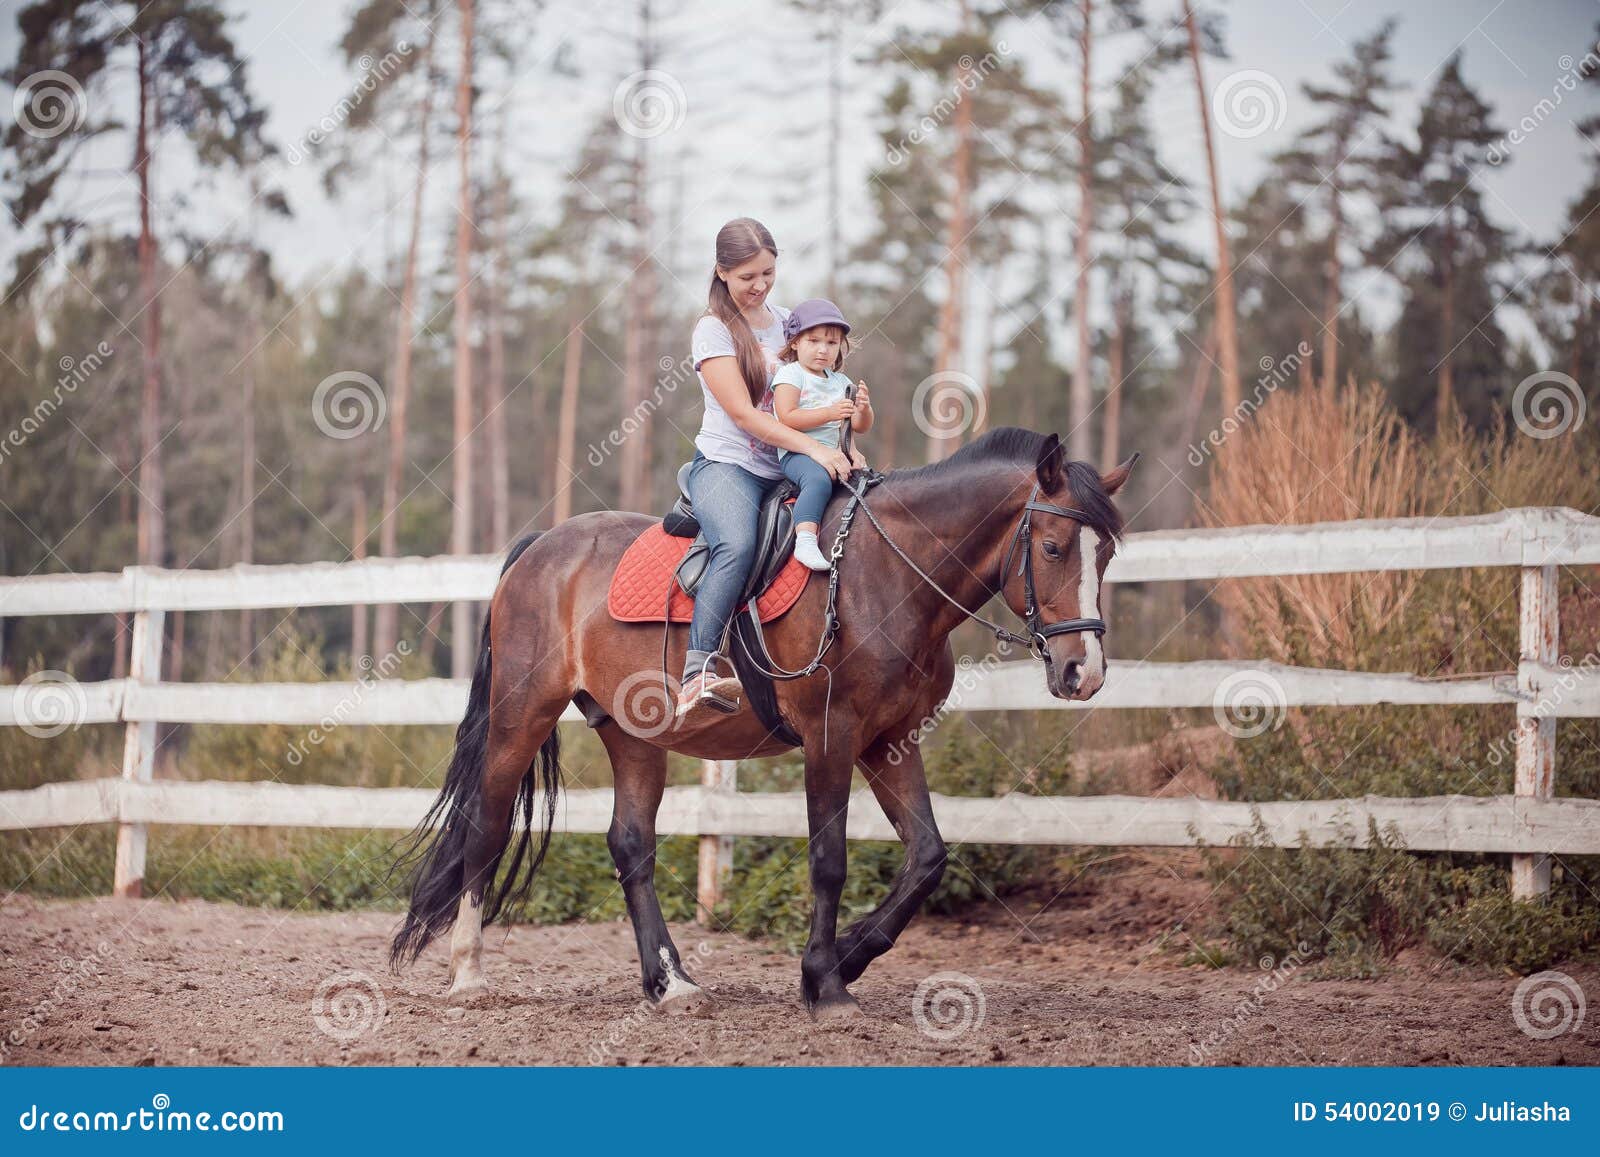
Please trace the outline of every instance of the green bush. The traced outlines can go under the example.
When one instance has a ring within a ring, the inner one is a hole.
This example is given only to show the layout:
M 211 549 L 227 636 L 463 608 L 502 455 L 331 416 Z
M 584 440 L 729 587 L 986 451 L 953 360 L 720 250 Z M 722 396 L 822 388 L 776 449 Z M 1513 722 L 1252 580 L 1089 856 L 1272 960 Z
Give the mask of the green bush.
M 1367 974 L 1405 947 L 1424 943 L 1437 952 L 1459 961 L 1531 971 L 1600 950 L 1600 915 L 1588 884 L 1572 874 L 1582 863 L 1568 860 L 1564 877 L 1546 902 L 1520 902 L 1510 898 L 1504 857 L 1407 852 L 1397 832 L 1369 826 L 1366 848 L 1357 847 L 1354 828 L 1346 828 L 1339 846 L 1319 848 L 1275 847 L 1258 815 L 1255 826 L 1224 849 L 1201 846 L 1206 875 L 1215 890 L 1217 914 L 1214 931 L 1227 940 L 1226 955 L 1247 958 L 1298 951 L 1328 958 L 1323 970 L 1343 975 Z

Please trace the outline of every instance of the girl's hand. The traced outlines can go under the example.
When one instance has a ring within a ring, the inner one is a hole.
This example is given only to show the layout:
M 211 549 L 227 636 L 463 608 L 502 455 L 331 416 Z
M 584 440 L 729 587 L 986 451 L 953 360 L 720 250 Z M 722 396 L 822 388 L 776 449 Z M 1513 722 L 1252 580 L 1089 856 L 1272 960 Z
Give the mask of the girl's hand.
M 808 452 L 809 457 L 828 472 L 837 481 L 846 481 L 851 471 L 851 463 L 838 448 L 813 442 L 813 446 Z
M 870 396 L 868 388 L 864 381 L 858 381 L 856 384 L 855 399 L 855 404 L 858 410 L 867 410 L 871 408 Z
M 829 414 L 829 421 L 837 421 L 852 418 L 856 412 L 856 404 L 846 399 L 842 399 L 825 408 Z

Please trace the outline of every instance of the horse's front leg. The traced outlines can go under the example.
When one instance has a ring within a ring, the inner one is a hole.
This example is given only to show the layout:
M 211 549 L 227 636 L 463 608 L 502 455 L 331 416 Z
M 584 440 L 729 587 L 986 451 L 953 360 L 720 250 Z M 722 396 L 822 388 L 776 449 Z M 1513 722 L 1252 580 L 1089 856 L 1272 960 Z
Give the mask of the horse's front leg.
M 802 961 L 802 991 L 804 1002 L 814 1019 L 830 1019 L 860 1012 L 855 1000 L 847 991 L 839 970 L 839 956 L 836 938 L 838 911 L 847 868 L 846 826 L 853 761 L 848 754 L 824 753 L 815 756 L 807 754 L 805 773 L 810 838 L 808 856 L 814 903 L 809 938 Z
M 947 850 L 934 818 L 920 752 L 913 733 L 893 743 L 877 740 L 862 753 L 860 762 L 877 799 L 907 850 L 904 862 L 882 904 L 842 933 L 838 942 L 840 977 L 847 984 L 855 982 L 873 959 L 887 952 L 941 880 L 947 860 Z

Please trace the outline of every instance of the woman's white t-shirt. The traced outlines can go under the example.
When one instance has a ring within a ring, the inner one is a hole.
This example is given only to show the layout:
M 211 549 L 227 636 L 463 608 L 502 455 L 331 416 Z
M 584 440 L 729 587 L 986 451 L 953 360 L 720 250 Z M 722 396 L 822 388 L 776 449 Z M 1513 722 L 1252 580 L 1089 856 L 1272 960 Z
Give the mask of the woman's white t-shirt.
M 694 328 L 691 345 L 694 367 L 703 393 L 704 415 L 694 445 L 709 460 L 735 464 L 762 478 L 775 479 L 783 477 L 776 448 L 749 435 L 734 422 L 714 396 L 700 371 L 702 363 L 709 358 L 737 355 L 732 335 L 722 320 L 709 315 L 701 318 Z M 777 354 L 784 344 L 784 323 L 790 313 L 787 309 L 768 303 L 767 308 L 773 318 L 772 326 L 752 331 L 766 354 L 769 377 L 777 368 Z M 773 409 L 771 388 L 768 384 L 759 408 L 770 414 Z

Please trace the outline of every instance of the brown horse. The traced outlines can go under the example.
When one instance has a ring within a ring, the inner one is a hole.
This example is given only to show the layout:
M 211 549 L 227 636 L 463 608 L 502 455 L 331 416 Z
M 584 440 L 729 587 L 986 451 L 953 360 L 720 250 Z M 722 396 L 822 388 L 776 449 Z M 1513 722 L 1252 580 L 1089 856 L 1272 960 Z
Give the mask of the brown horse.
M 986 434 L 938 464 L 890 473 L 865 497 L 839 565 L 838 629 L 825 672 L 777 684 L 780 711 L 803 740 L 813 915 L 801 967 L 803 1000 L 816 1017 L 855 1010 L 847 986 L 893 943 L 942 876 L 947 851 L 936 824 L 916 742 L 952 686 L 955 666 L 948 635 L 998 593 L 1029 624 L 1026 642 L 1044 662 L 1049 690 L 1061 699 L 1087 700 L 1105 678 L 1098 589 L 1123 527 L 1111 497 L 1125 484 L 1136 457 L 1103 477 L 1086 463 L 1066 461 L 1058 436 L 1005 427 Z M 654 888 L 655 818 L 665 785 L 668 751 L 721 760 L 771 755 L 783 750 L 747 706 L 738 714 L 675 725 L 660 670 L 661 625 L 615 622 L 607 612 L 608 583 L 625 549 L 653 520 L 641 514 L 596 511 L 521 541 L 511 551 L 486 619 L 467 709 L 444 788 L 400 861 L 413 873 L 410 909 L 391 946 L 393 964 L 409 962 L 452 923 L 450 999 L 463 1001 L 488 988 L 481 964 L 482 927 L 526 894 L 549 843 L 559 785 L 558 716 L 583 691 L 612 716 L 597 729 L 614 768 L 615 800 L 608 841 L 636 935 L 645 993 L 665 1011 L 709 1013 L 711 1001 L 687 975 L 664 922 Z M 837 914 L 846 871 L 846 818 L 852 771 L 858 765 L 906 848 L 906 862 L 881 906 L 838 935 Z M 796 668 L 813 656 L 825 616 L 827 583 L 812 582 L 792 609 L 767 627 L 767 642 L 777 663 Z M 668 669 L 681 669 L 688 627 L 670 629 Z M 822 526 L 821 542 L 833 542 L 845 503 L 836 495 Z M 501 861 L 517 826 L 521 831 L 509 866 Z

